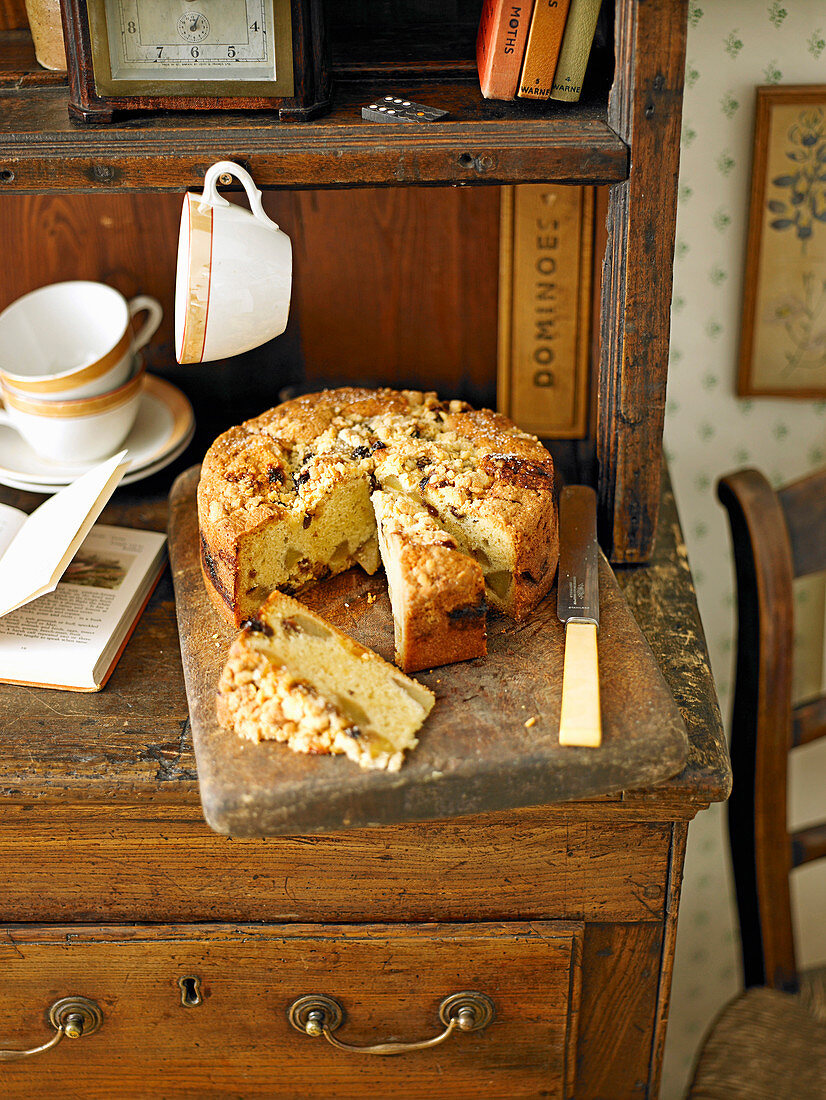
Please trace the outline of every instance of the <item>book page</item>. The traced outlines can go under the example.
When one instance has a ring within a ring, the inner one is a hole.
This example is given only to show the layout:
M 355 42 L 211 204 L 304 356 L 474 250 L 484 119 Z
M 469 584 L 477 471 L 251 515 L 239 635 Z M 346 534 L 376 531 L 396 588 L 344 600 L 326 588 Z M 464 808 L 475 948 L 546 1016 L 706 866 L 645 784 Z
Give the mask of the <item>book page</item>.
M 156 561 L 166 540 L 163 534 L 97 524 L 88 535 L 54 590 L 0 618 L 0 679 L 61 687 L 94 688 L 96 667 L 103 654 L 116 648 L 131 620 L 128 613 Z
M 123 451 L 90 470 L 39 506 L 22 524 L 0 559 L 0 616 L 38 596 L 53 589 L 80 544 L 96 520 L 127 468 Z
M 25 513 L 10 506 L 0 504 L 0 555 L 3 554 L 23 525 L 27 518 Z

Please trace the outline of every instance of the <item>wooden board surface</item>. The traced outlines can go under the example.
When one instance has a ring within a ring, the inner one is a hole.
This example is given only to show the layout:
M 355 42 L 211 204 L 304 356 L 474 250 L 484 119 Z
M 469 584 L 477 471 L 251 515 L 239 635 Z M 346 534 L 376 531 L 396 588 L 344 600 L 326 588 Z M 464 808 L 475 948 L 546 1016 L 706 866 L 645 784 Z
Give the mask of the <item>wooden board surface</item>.
M 398 773 L 363 771 L 343 757 L 302 756 L 274 743 L 252 744 L 220 728 L 215 715 L 215 688 L 233 633 L 214 612 L 200 575 L 195 494 L 199 469 L 193 467 L 178 478 L 170 496 L 170 551 L 184 669 L 202 802 L 206 819 L 215 831 L 243 836 L 307 833 L 404 821 L 428 820 L 577 798 L 655 784 L 681 770 L 687 758 L 687 740 L 682 718 L 607 563 L 601 560 L 601 623 L 599 636 L 604 739 L 600 749 L 561 748 L 557 741 L 564 635 L 556 614 L 556 590 L 520 625 L 503 616 L 490 616 L 488 657 L 417 674 L 437 695 L 437 703 L 420 734 L 420 743 Z M 371 577 L 355 568 L 302 594 L 306 603 L 362 643 L 393 659 L 392 620 L 383 572 Z

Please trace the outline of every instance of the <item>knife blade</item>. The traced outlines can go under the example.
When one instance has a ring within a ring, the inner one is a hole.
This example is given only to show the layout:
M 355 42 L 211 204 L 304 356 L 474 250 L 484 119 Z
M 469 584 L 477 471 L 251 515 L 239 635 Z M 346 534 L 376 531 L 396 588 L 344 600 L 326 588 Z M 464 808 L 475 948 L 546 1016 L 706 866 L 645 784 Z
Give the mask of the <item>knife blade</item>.
M 565 643 L 559 737 L 560 744 L 593 747 L 600 746 L 602 737 L 599 686 L 597 636 L 599 619 L 598 547 L 596 533 L 596 493 L 588 486 L 568 486 L 561 491 L 559 505 L 559 533 L 560 545 L 557 612 L 559 618 L 565 625 Z

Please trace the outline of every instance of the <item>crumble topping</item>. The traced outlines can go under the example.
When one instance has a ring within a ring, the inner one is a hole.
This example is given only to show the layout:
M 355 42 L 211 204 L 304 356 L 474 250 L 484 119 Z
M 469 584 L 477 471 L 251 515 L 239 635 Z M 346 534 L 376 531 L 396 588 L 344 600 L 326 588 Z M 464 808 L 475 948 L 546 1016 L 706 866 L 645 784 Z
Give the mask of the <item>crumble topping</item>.
M 212 468 L 220 473 L 213 486 L 208 516 L 213 523 L 241 511 L 257 522 L 269 517 L 312 510 L 337 482 L 367 477 L 373 490 L 385 486 L 414 496 L 431 490 L 456 507 L 486 492 L 498 480 L 531 488 L 551 488 L 552 470 L 546 450 L 535 437 L 521 431 L 504 418 L 486 411 L 483 418 L 463 401 L 441 401 L 433 392 L 380 390 L 374 391 L 342 390 L 315 395 L 316 408 L 300 397 L 226 432 L 211 450 Z M 513 447 L 512 452 L 502 452 L 503 435 Z

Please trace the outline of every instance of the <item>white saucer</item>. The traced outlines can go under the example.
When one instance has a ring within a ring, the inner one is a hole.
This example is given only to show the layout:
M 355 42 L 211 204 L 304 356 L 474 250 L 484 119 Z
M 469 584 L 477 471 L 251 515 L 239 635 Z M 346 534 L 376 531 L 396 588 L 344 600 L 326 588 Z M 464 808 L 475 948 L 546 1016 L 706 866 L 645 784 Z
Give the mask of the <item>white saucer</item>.
M 191 405 L 183 393 L 169 381 L 147 374 L 135 423 L 123 446 L 127 451 L 128 468 L 120 484 L 128 484 L 155 473 L 176 458 L 191 440 L 195 424 Z M 39 458 L 18 434 L 6 426 L 0 426 L 0 483 L 16 488 L 42 492 L 54 492 L 73 481 L 97 463 L 61 464 Z
M 126 472 L 117 485 L 127 485 L 147 478 L 158 472 L 173 462 L 186 448 L 193 438 L 195 427 L 193 422 L 192 428 L 184 438 L 174 450 L 148 466 Z M 35 493 L 54 494 L 67 486 L 63 483 L 50 483 L 18 480 L 5 474 L 0 474 L 0 484 L 12 488 Z

